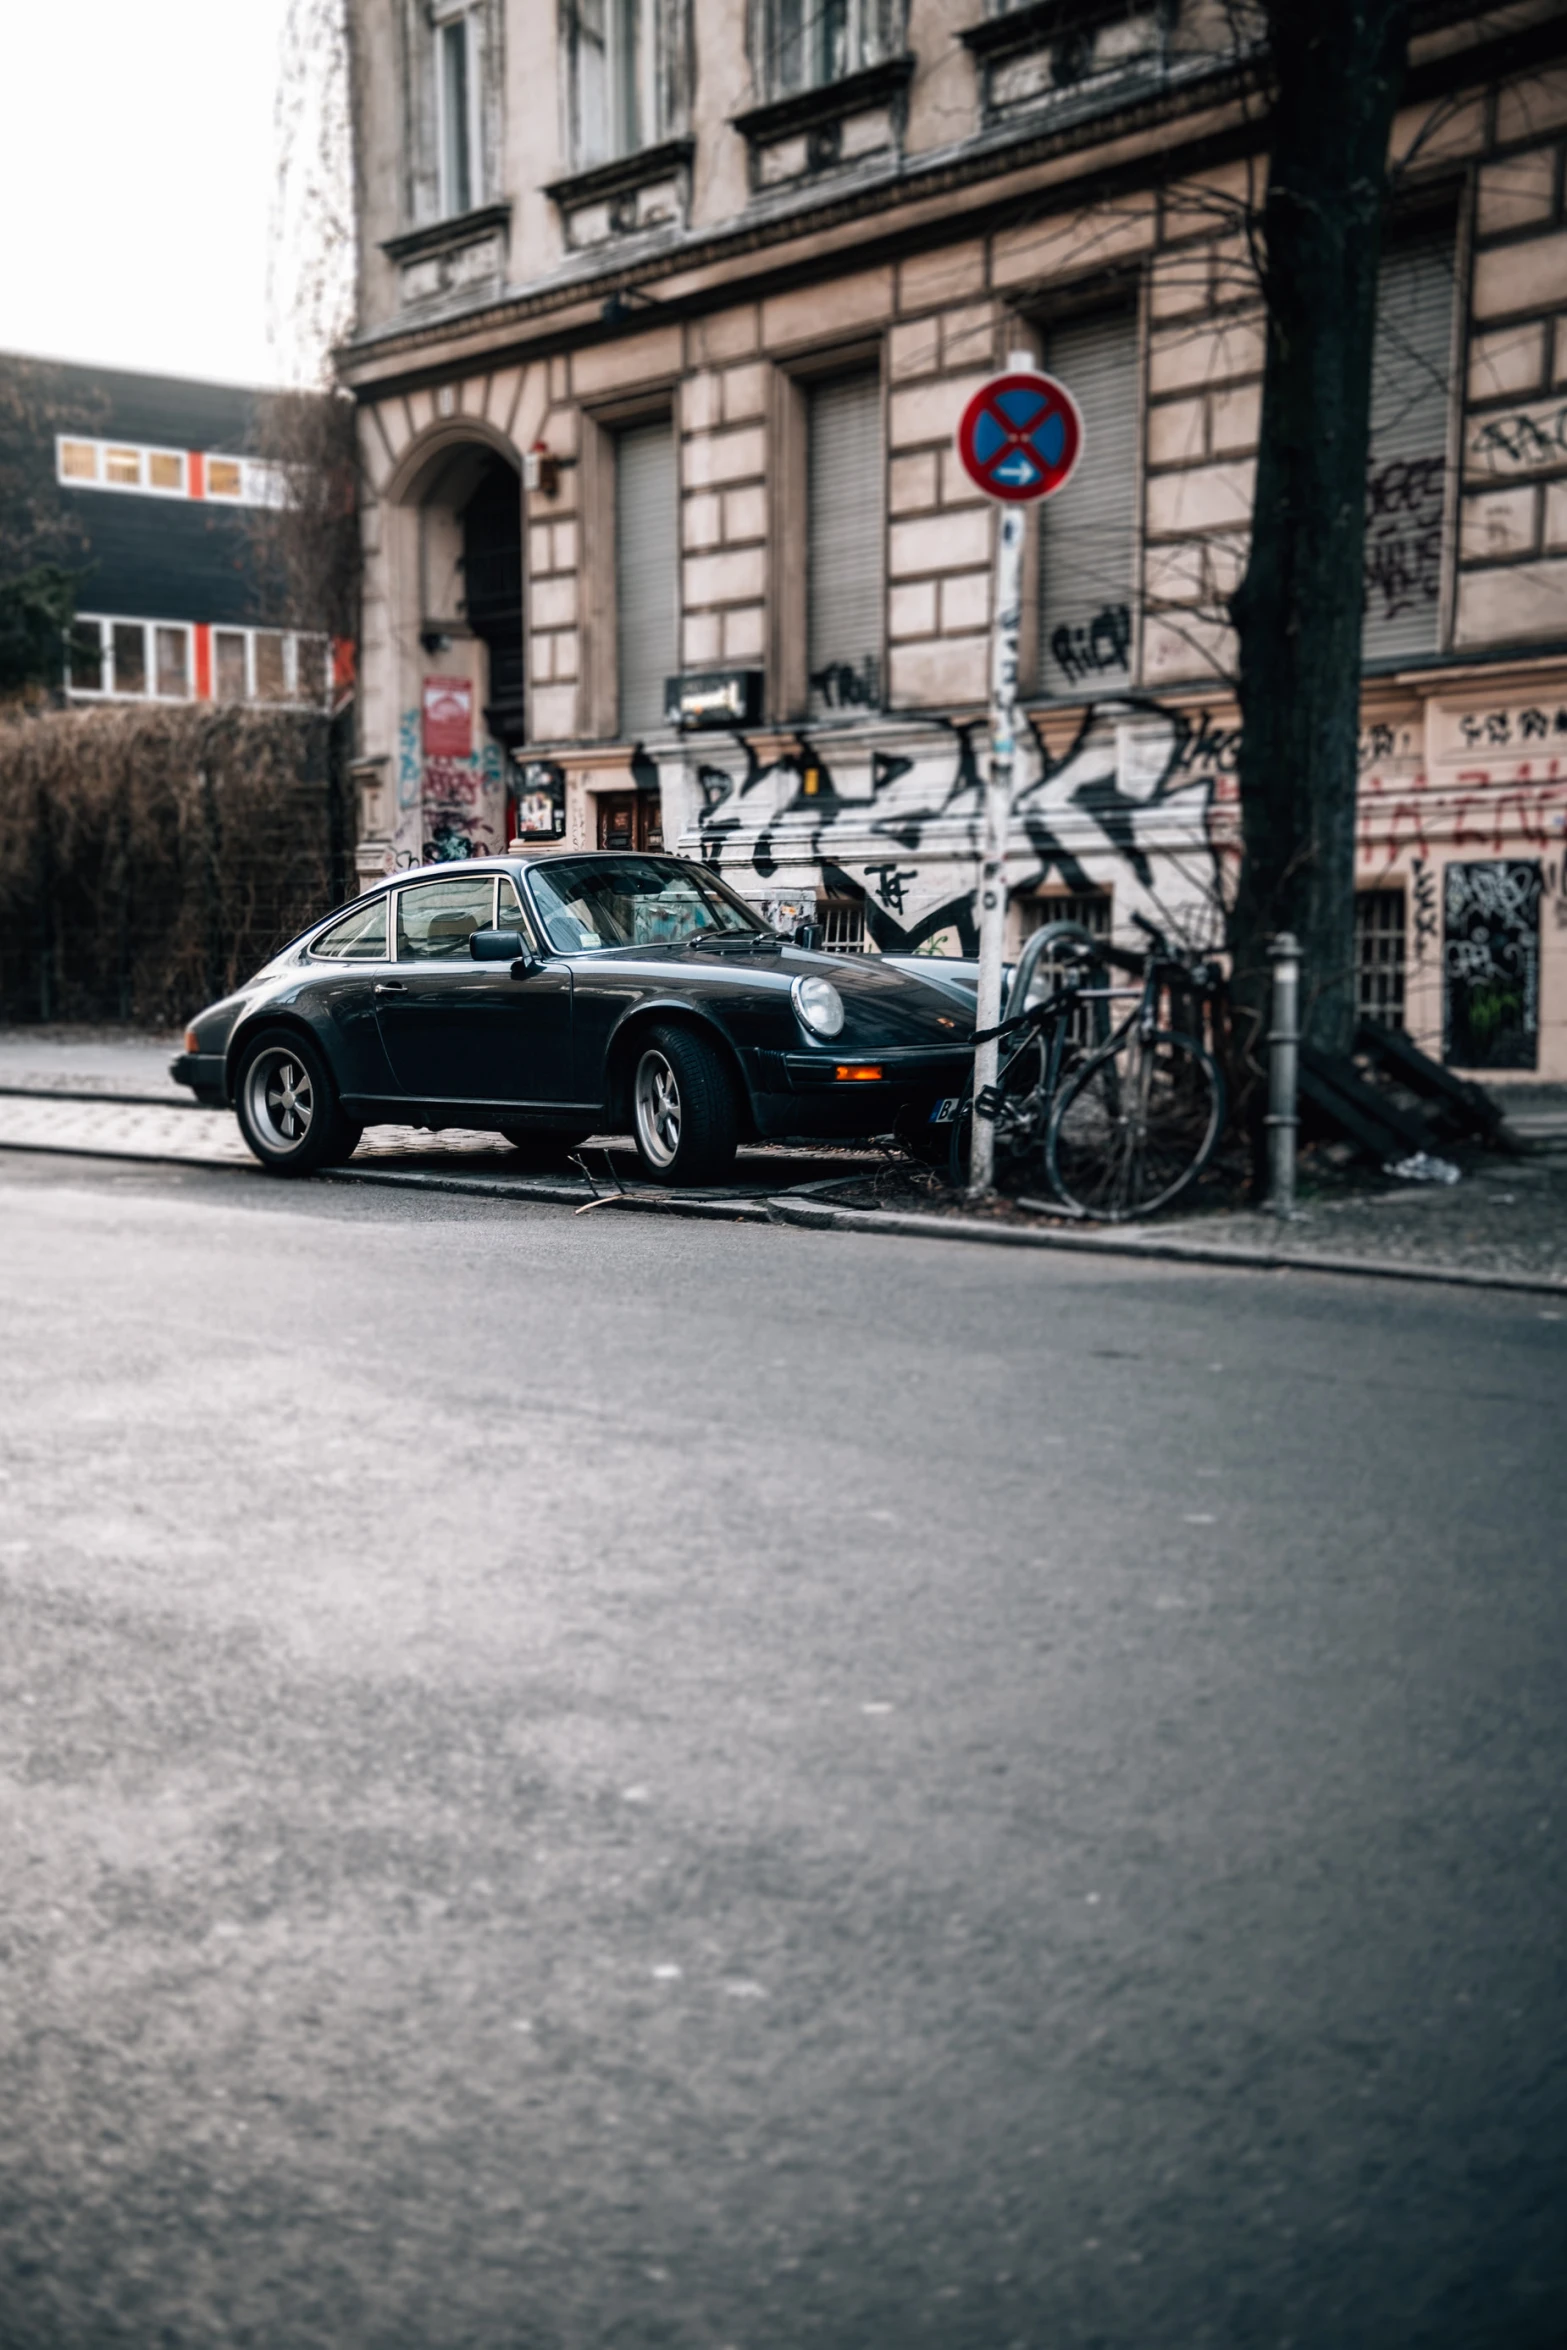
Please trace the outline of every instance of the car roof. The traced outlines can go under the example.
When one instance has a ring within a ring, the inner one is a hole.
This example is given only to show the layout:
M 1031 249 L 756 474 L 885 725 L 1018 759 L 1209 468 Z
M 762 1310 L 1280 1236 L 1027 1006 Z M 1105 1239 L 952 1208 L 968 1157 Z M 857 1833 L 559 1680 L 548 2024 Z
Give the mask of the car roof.
M 555 849 L 537 853 L 500 854 L 439 861 L 396 871 L 369 884 L 356 902 L 407 883 L 428 880 L 456 880 L 470 873 L 503 872 L 514 874 L 535 867 L 549 867 L 569 856 L 573 861 L 589 860 L 597 864 L 643 863 L 652 858 L 693 866 L 697 861 L 667 850 L 622 851 L 585 848 L 568 850 Z

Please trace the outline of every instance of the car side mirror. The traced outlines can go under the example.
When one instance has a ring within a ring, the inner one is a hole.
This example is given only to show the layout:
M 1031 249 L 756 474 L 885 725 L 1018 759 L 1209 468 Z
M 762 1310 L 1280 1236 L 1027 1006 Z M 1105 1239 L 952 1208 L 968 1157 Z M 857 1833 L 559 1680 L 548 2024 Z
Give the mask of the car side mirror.
M 820 945 L 820 925 L 814 922 L 806 921 L 797 924 L 793 930 L 791 943 L 800 948 L 814 952 Z
M 510 963 L 512 978 L 525 979 L 542 966 L 542 961 L 528 945 L 521 932 L 515 929 L 481 929 L 471 935 L 469 941 L 470 956 L 477 961 Z

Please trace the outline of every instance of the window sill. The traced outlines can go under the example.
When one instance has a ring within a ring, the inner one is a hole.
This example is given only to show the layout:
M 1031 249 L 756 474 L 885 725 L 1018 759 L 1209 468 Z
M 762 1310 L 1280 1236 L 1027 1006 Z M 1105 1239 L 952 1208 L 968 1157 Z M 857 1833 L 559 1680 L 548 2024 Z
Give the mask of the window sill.
M 690 163 L 695 141 L 683 135 L 548 183 L 544 191 L 556 205 L 562 219 L 567 247 L 576 253 L 611 244 L 626 237 L 680 229 L 685 225 L 689 198 Z
M 1124 0 L 1035 0 L 961 29 L 957 36 L 976 58 L 985 61 L 1096 30 L 1102 23 L 1126 16 Z
M 401 264 L 461 248 L 487 236 L 508 232 L 512 208 L 510 200 L 503 200 L 414 228 L 382 241 L 381 250 L 395 263 Z
M 546 184 L 543 191 L 563 210 L 573 210 L 588 204 L 632 194 L 650 182 L 663 179 L 688 165 L 695 147 L 691 137 L 675 137 Z
M 845 116 L 897 101 L 913 75 L 915 59 L 904 54 L 831 83 L 803 90 L 758 106 L 733 118 L 733 126 L 754 148 L 842 121 Z

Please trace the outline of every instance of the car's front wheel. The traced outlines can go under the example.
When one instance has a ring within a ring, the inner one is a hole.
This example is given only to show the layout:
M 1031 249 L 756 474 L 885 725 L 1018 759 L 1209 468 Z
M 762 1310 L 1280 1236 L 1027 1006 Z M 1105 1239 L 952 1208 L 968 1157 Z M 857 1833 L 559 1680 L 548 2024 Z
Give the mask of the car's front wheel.
M 668 1027 L 653 1030 L 643 1041 L 637 1054 L 632 1087 L 633 1133 L 643 1169 L 657 1182 L 713 1185 L 722 1183 L 732 1170 L 738 1137 L 738 1110 L 732 1077 L 718 1049 L 691 1029 Z
M 243 1049 L 234 1093 L 240 1130 L 256 1158 L 268 1172 L 287 1176 L 305 1175 L 348 1158 L 359 1138 L 359 1129 L 343 1114 L 330 1073 L 318 1048 L 292 1032 L 270 1031 L 251 1039 Z

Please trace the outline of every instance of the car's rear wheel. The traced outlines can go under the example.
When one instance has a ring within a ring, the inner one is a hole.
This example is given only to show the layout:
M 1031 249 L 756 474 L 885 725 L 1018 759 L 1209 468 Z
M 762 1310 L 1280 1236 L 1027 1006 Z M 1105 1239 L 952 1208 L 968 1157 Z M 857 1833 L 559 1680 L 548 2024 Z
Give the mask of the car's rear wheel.
M 289 1031 L 269 1031 L 247 1042 L 237 1072 L 235 1095 L 237 1117 L 243 1137 L 262 1166 L 270 1173 L 291 1176 L 308 1174 L 349 1157 L 362 1131 L 342 1111 L 325 1058 L 315 1046 Z
M 738 1137 L 738 1107 L 732 1077 L 718 1049 L 693 1030 L 666 1026 L 652 1031 L 640 1044 L 632 1086 L 633 1132 L 641 1164 L 654 1181 L 706 1185 L 721 1184 L 732 1170 Z
M 556 1167 L 585 1141 L 590 1129 L 534 1129 L 518 1126 L 500 1128 L 504 1138 L 528 1165 Z

